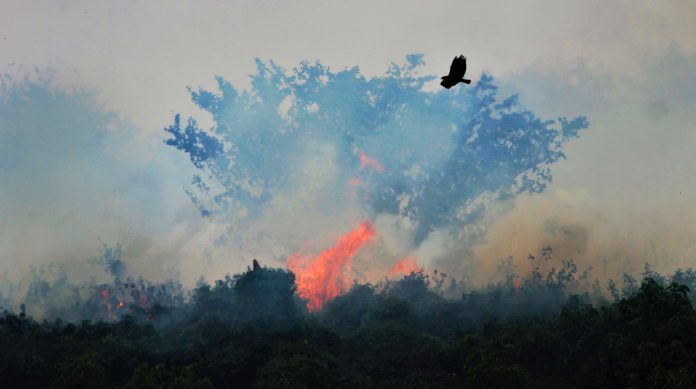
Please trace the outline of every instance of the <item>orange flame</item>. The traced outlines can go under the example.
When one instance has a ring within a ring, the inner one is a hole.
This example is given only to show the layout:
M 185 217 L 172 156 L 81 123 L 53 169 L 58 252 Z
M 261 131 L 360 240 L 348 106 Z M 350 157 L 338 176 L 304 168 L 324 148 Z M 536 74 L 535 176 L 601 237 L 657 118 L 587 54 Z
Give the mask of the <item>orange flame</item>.
M 368 167 L 378 172 L 383 172 L 385 169 L 383 165 L 379 161 L 376 157 L 367 156 L 362 150 L 359 155 L 360 161 L 360 168 L 363 169 Z
M 338 238 L 334 246 L 323 251 L 313 258 L 299 252 L 290 256 L 287 262 L 287 266 L 296 276 L 296 284 L 300 296 L 309 300 L 307 306 L 310 311 L 315 311 L 321 308 L 324 303 L 347 291 L 350 287 L 350 281 L 344 276 L 350 269 L 352 258 L 361 247 L 372 240 L 376 234 L 376 230 L 370 221 L 365 221 L 361 225 L 342 236 Z
M 412 256 L 406 256 L 395 263 L 392 268 L 388 271 L 387 276 L 390 278 L 396 278 L 400 276 L 409 275 L 413 272 L 419 272 L 420 268 L 417 263 L 416 258 Z

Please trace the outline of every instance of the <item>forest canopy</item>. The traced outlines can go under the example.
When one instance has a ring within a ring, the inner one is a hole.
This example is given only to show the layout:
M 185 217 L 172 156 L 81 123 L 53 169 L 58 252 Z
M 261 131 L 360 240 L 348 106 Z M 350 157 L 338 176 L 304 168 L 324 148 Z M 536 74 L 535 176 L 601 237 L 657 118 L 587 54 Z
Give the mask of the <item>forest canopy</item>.
M 355 284 L 350 292 L 329 302 L 322 310 L 310 314 L 296 293 L 293 273 L 280 269 L 260 267 L 212 283 L 202 283 L 183 300 L 176 297 L 180 292 L 165 286 L 119 281 L 112 285 L 108 297 L 96 291 L 103 312 L 120 315 L 107 320 L 66 322 L 59 319 L 37 322 L 22 311 L 17 315 L 7 310 L 0 317 L 0 380 L 4 387 L 129 387 L 148 388 L 171 387 L 483 387 L 688 387 L 696 383 L 696 365 L 692 356 L 696 341 L 696 315 L 690 290 L 696 285 L 696 271 L 680 271 L 667 278 L 648 271 L 639 286 L 607 300 L 593 302 L 588 294 L 572 295 L 565 289 L 577 280 L 574 274 L 564 278 L 531 279 L 519 286 L 504 282 L 479 292 L 463 293 L 459 299 L 445 299 L 438 294 L 437 276 L 418 272 L 379 285 Z M 156 302 L 144 300 L 158 295 Z

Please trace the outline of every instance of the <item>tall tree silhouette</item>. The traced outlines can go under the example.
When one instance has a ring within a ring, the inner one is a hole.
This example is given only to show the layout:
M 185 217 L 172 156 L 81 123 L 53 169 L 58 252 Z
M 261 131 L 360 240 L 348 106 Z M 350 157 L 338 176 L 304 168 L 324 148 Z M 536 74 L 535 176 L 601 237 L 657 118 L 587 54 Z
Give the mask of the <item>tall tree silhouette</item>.
M 500 100 L 493 78 L 484 74 L 473 88 L 432 92 L 424 90 L 425 83 L 438 77 L 417 75 L 418 67 L 424 64 L 421 55 L 408 55 L 406 65 L 392 65 L 383 77 L 365 78 L 356 67 L 335 72 L 319 63 L 304 62 L 290 72 L 271 62 L 257 61 L 258 70 L 251 78 L 251 91 L 240 91 L 218 76 L 218 91 L 196 90 L 191 92 L 193 102 L 213 115 L 214 125 L 209 129 L 200 128 L 196 121 L 175 119 L 174 124 L 166 129 L 173 137 L 168 144 L 186 152 L 201 173 L 194 178 L 188 193 L 203 215 L 224 214 L 231 220 L 256 220 L 276 197 L 287 195 L 299 186 L 320 191 L 328 212 L 355 204 L 341 188 L 354 178 L 358 178 L 357 197 L 365 200 L 360 204 L 369 214 L 388 213 L 410 218 L 419 229 L 416 240 L 421 240 L 435 228 L 476 223 L 483 215 L 480 210 L 469 206 L 488 193 L 504 193 L 511 196 L 524 191 L 542 191 L 551 179 L 549 166 L 563 156 L 562 147 L 588 125 L 586 118 L 543 120 L 519 104 L 516 96 Z M 332 166 L 330 177 L 308 174 L 307 160 L 320 160 Z M 373 169 L 361 163 L 367 157 L 377 159 L 382 169 Z

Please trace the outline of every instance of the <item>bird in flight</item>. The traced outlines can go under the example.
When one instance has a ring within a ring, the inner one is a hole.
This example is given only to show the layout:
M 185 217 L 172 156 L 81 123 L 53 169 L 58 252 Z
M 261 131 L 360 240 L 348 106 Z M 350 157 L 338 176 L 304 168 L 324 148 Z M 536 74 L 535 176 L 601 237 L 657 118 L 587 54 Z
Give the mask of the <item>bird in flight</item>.
M 455 57 L 452 62 L 449 73 L 447 76 L 440 77 L 442 78 L 441 85 L 449 90 L 453 85 L 454 86 L 460 82 L 463 82 L 467 84 L 471 84 L 471 80 L 463 78 L 465 74 L 466 70 L 466 57 L 460 55 L 459 57 Z

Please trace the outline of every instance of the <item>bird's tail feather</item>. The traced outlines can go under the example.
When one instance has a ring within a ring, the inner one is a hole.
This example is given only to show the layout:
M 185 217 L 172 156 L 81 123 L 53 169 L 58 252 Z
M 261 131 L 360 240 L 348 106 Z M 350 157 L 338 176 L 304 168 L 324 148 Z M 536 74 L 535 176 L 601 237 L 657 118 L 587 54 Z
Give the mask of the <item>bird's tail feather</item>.
M 470 84 L 471 82 L 472 81 L 468 79 L 464 79 L 461 81 L 467 84 Z

